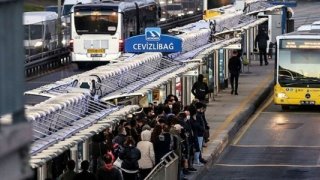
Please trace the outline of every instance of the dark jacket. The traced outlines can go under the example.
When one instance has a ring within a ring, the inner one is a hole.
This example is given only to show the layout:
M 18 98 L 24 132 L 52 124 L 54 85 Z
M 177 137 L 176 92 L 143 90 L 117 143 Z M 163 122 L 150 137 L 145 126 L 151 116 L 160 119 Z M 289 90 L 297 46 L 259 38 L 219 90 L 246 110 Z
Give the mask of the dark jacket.
M 199 137 L 203 137 L 204 135 L 205 130 L 205 126 L 204 122 L 202 118 L 202 114 L 198 112 L 197 111 L 196 118 L 197 119 L 193 119 L 193 117 L 191 117 L 191 123 L 194 135 L 195 138 Z
M 140 150 L 133 146 L 126 146 L 120 151 L 119 156 L 119 157 L 122 161 L 123 160 L 121 167 L 122 168 L 127 170 L 131 170 L 133 171 L 135 170 L 139 170 L 139 166 L 138 161 L 141 157 L 141 153 Z
M 229 72 L 232 74 L 239 74 L 239 73 L 241 69 L 241 62 L 240 58 L 236 56 L 232 56 L 229 60 L 228 64 Z
M 205 100 L 206 94 L 208 94 L 209 90 L 208 91 L 208 87 L 206 83 L 201 81 L 198 81 L 194 83 L 192 87 L 192 90 L 191 91 L 194 96 L 201 101 L 204 100 Z
M 265 50 L 267 47 L 267 42 L 269 39 L 268 35 L 264 32 L 262 30 L 261 33 L 260 31 L 256 37 L 255 42 L 255 46 L 256 48 L 258 43 L 258 45 L 259 50 Z
M 73 180 L 96 180 L 96 178 L 94 174 L 87 171 L 83 171 L 79 173 L 75 175 L 75 176 Z
M 114 180 L 123 180 L 123 178 L 121 172 L 118 168 L 114 167 L 110 169 L 102 168 L 100 168 L 97 172 L 97 180 L 107 180 L 105 179 Z
M 156 139 L 154 143 L 154 147 L 155 157 L 156 164 L 158 164 L 163 156 L 167 154 L 169 152 L 175 149 L 176 149 L 177 144 L 175 140 L 174 136 L 167 132 L 163 132 L 165 133 L 160 134 Z

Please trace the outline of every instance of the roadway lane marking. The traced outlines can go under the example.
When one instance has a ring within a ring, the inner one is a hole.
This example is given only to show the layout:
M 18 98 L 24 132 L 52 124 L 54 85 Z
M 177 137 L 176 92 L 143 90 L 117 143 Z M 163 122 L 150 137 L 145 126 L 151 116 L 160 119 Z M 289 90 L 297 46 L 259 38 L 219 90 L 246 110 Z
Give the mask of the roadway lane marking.
M 253 115 L 254 116 L 251 116 L 245 125 L 241 128 L 237 134 L 238 134 L 235 138 L 231 144 L 232 145 L 238 144 L 240 140 L 247 131 L 256 120 L 263 111 L 271 104 L 273 100 L 273 96 L 269 96 L 269 98 L 263 106 L 258 109 L 257 110 Z
M 256 165 L 250 164 L 247 165 L 243 164 L 215 164 L 215 166 L 219 166 L 232 167 L 290 167 L 307 168 L 320 168 L 320 165 L 302 165 L 286 164 L 254 164 Z
M 320 146 L 310 146 L 294 145 L 240 145 L 236 144 L 231 146 L 238 147 L 251 147 L 258 148 L 263 147 L 278 148 L 278 147 L 281 148 L 320 148 Z
M 270 83 L 270 82 L 273 78 L 273 73 L 271 73 L 268 78 L 267 78 L 262 82 L 259 85 L 250 96 L 243 101 L 242 102 L 238 108 L 232 112 L 220 126 L 215 130 L 210 137 L 211 140 L 213 140 L 217 138 L 219 134 L 223 132 L 232 122 L 235 118 L 254 98 L 257 94 L 261 92 L 266 88 L 264 85 Z

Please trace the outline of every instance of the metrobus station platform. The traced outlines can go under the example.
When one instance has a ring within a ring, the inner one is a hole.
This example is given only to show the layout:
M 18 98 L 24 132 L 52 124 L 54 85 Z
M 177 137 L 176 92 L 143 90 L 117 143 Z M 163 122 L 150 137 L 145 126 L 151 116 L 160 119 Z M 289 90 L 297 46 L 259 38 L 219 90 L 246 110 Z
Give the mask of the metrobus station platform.
M 201 179 L 201 175 L 208 169 L 219 156 L 225 148 L 232 140 L 240 129 L 255 112 L 259 106 L 266 100 L 273 88 L 274 80 L 274 60 L 269 60 L 269 64 L 266 66 L 260 66 L 260 60 L 252 61 L 248 72 L 248 67 L 244 66 L 243 71 L 240 75 L 239 80 L 238 95 L 232 95 L 231 92 L 230 82 L 228 88 L 223 89 L 214 96 L 214 100 L 210 99 L 209 103 L 207 104 L 206 117 L 210 130 L 210 140 L 207 144 L 207 147 L 203 147 L 202 157 L 208 161 L 203 167 L 195 167 L 197 171 L 185 177 L 188 179 Z

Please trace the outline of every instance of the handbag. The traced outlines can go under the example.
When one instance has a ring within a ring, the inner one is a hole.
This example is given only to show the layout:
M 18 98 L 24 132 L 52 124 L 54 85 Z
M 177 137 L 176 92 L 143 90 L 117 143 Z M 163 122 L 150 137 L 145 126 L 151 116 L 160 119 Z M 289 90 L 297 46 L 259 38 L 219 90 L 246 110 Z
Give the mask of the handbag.
M 113 165 L 119 168 L 121 168 L 121 167 L 123 160 L 122 161 L 119 157 L 114 161 Z

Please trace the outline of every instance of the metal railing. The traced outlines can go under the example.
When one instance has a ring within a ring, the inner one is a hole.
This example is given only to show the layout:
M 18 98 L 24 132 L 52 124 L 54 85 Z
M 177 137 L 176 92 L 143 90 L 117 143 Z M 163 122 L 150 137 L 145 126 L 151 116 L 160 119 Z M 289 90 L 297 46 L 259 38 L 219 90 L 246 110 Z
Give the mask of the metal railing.
M 179 159 L 178 155 L 173 152 L 175 151 L 172 151 L 168 153 L 162 158 L 161 159 L 160 163 L 157 164 L 145 179 L 146 180 L 177 180 L 179 176 Z
M 25 62 L 25 76 L 28 77 L 36 75 L 61 66 L 64 65 L 71 63 L 71 59 L 69 54 L 69 50 L 66 48 L 59 48 L 54 50 L 53 50 L 46 52 L 45 52 L 31 56 L 26 57 Z

